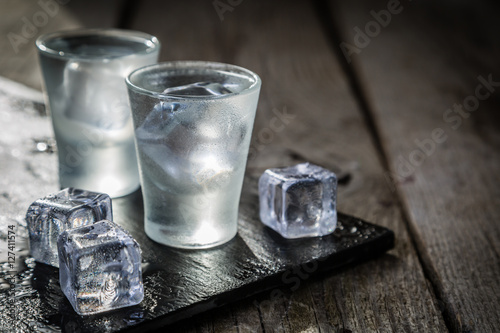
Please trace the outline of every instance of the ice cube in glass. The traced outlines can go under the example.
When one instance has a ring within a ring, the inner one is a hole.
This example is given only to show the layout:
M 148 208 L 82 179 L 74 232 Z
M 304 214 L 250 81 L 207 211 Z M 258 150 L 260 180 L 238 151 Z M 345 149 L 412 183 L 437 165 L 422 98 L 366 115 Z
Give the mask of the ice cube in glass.
M 157 242 L 174 247 L 187 248 L 209 248 L 225 243 L 237 234 L 238 207 L 261 82 L 257 75 L 241 67 L 221 63 L 182 61 L 165 63 L 141 68 L 130 74 L 127 79 L 140 167 L 145 216 L 145 230 L 147 235 Z
M 289 239 L 305 237 L 324 236 L 332 233 L 335 229 L 337 222 L 336 202 L 337 178 L 334 173 L 319 166 L 308 163 L 303 163 L 291 167 L 267 169 L 260 178 L 259 183 L 260 218 L 263 223 L 278 232 L 284 237 Z
M 139 177 L 136 157 L 132 123 L 124 78 L 136 68 L 156 63 L 161 45 L 156 37 L 137 31 L 110 29 L 78 29 L 54 32 L 40 36 L 36 42 L 39 54 L 46 95 L 58 148 L 59 166 L 59 181 L 62 187 L 76 187 L 107 193 L 112 197 L 119 197 L 135 191 L 139 186 Z
M 29 232 L 31 255 L 39 262 L 58 267 L 59 263 L 57 251 L 57 241 L 60 234 L 65 230 L 91 224 L 104 219 L 112 220 L 112 212 L 111 199 L 107 194 L 72 188 L 67 188 L 58 192 L 37 200 L 31 204 L 27 212 L 26 218 Z
M 64 231 L 60 236 L 58 241 L 59 261 L 59 277 L 62 290 L 77 313 L 81 315 L 93 314 L 138 304 L 142 301 L 144 295 L 142 279 L 141 258 L 141 250 L 136 240 L 125 230 L 120 226 L 110 221 L 104 220 L 94 224 Z
M 177 96 L 201 96 L 220 95 L 229 94 L 233 92 L 222 84 L 215 82 L 197 82 L 185 85 L 172 87 L 166 89 L 162 92 L 165 94 Z

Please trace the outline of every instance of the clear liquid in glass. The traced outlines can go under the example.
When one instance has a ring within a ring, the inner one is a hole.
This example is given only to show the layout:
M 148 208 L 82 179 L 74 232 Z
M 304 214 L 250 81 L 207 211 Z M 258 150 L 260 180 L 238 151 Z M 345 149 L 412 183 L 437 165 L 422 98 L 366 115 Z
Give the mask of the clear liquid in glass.
M 107 193 L 112 197 L 122 196 L 132 192 L 139 187 L 139 178 L 127 91 L 124 79 L 130 72 L 139 67 L 156 63 L 158 55 L 157 47 L 148 40 L 131 36 L 103 35 L 94 32 L 90 33 L 55 37 L 45 40 L 39 54 L 48 98 L 48 102 L 58 149 L 59 163 L 59 177 L 61 188 L 72 187 Z

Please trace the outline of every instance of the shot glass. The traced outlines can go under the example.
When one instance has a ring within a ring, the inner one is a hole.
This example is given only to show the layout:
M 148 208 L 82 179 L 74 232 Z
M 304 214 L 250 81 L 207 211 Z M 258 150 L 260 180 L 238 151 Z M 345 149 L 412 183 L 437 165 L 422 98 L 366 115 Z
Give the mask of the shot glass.
M 125 77 L 135 69 L 158 62 L 160 44 L 156 37 L 141 32 L 112 29 L 85 29 L 81 30 L 64 31 L 43 35 L 36 40 L 45 85 L 43 85 L 57 143 L 59 163 L 59 180 L 61 188 L 72 187 L 106 193 L 113 197 L 123 196 L 136 190 L 140 184 L 134 144 L 133 129 L 125 81 Z
M 213 247 L 225 243 L 237 234 L 238 207 L 261 83 L 260 78 L 255 73 L 237 66 L 219 63 L 195 61 L 164 62 L 139 69 L 128 75 L 127 82 L 135 134 L 145 212 L 145 232 L 154 241 L 170 246 L 189 249 Z

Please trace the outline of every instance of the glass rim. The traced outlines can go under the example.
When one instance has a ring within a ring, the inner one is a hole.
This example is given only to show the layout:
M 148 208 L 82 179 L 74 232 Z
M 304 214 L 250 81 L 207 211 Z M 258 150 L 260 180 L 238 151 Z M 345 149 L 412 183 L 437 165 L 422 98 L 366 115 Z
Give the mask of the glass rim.
M 208 61 L 188 60 L 184 60 L 182 61 L 176 61 L 162 62 L 155 64 L 145 66 L 132 71 L 125 79 L 128 89 L 144 95 L 147 95 L 158 99 L 187 100 L 202 100 L 223 99 L 250 93 L 261 88 L 261 78 L 255 73 L 243 67 L 225 63 Z M 166 73 L 168 69 L 179 69 L 183 68 L 188 69 L 197 67 L 216 70 L 224 70 L 231 73 L 240 73 L 253 80 L 252 84 L 250 86 L 239 92 L 234 92 L 222 95 L 196 95 L 190 96 L 170 94 L 166 94 L 150 90 L 138 85 L 133 82 L 133 77 L 150 72 L 158 69 L 162 70 Z
M 100 61 L 118 58 L 123 58 L 132 55 L 150 54 L 160 49 L 161 44 L 157 37 L 140 31 L 123 29 L 109 28 L 79 28 L 75 29 L 62 30 L 41 35 L 36 40 L 35 44 L 39 52 L 45 54 L 58 58 L 65 59 L 72 59 L 86 61 Z M 64 52 L 47 46 L 47 42 L 57 38 L 62 38 L 84 36 L 87 35 L 96 36 L 124 37 L 143 42 L 149 47 L 141 51 L 135 52 L 121 56 L 116 56 L 110 57 L 106 55 L 89 57 L 87 56 L 82 56 L 76 53 Z

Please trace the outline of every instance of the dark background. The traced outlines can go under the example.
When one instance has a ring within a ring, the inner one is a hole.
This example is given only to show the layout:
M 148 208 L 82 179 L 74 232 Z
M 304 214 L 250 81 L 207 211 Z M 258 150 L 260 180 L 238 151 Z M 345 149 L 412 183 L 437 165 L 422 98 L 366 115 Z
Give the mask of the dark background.
M 37 36 L 46 32 L 79 27 L 115 27 L 140 30 L 156 35 L 162 42 L 161 61 L 191 59 L 227 62 L 251 69 L 261 76 L 263 83 L 247 171 L 257 173 L 267 168 L 307 160 L 350 176 L 339 189 L 339 210 L 395 230 L 397 246 L 387 255 L 361 265 L 312 279 L 303 279 L 299 289 L 277 298 L 265 293 L 256 298 L 198 316 L 173 328 L 179 331 L 206 332 L 494 332 L 500 325 L 500 264 L 499 112 L 500 100 L 500 9 L 496 1 L 366 1 L 253 1 L 249 0 L 193 1 L 60 1 L 53 16 L 37 1 L 3 0 L 0 4 L 0 77 L 0 89 L 5 99 L 7 90 L 35 103 L 36 109 L 42 109 L 41 84 L 34 43 Z M 22 195 L 22 187 L 0 179 L 0 218 L 22 223 L 21 212 L 31 201 Z M 15 177 L 20 147 L 15 138 L 25 138 L 21 129 L 4 128 L 0 135 L 0 172 L 7 178 Z M 45 177 L 57 186 L 44 170 L 50 170 L 56 162 L 53 157 L 49 166 L 20 163 L 20 171 L 30 165 L 34 180 Z M 285 112 L 293 115 L 283 130 L 267 135 L 271 119 Z M 12 81 L 32 87 L 35 91 L 14 86 Z

